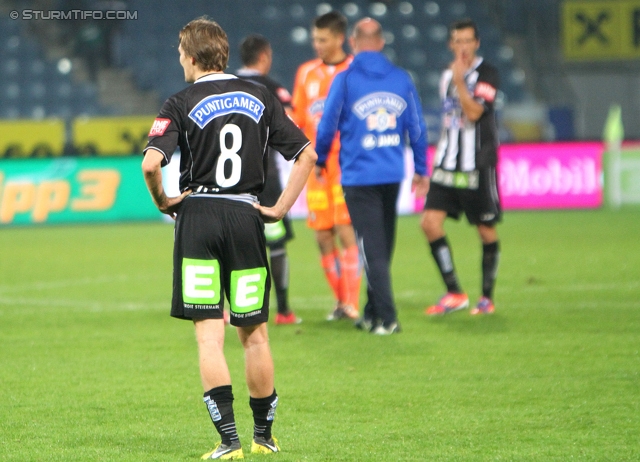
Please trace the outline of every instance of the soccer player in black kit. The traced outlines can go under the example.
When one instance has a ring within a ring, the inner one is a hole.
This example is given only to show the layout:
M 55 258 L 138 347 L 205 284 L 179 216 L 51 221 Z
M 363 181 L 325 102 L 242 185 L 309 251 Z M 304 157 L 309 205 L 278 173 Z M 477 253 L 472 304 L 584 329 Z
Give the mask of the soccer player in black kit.
M 295 315 L 289 306 L 288 297 L 289 275 L 289 262 L 285 243 L 293 238 L 293 230 L 287 214 L 280 222 L 265 224 L 265 233 L 270 259 L 272 278 L 276 294 L 277 304 L 277 313 L 275 319 L 276 325 L 299 324 L 302 320 Z M 291 95 L 287 89 L 268 76 L 272 63 L 272 49 L 268 40 L 261 35 L 255 34 L 244 38 L 240 45 L 240 55 L 243 67 L 235 73 L 239 77 L 263 85 L 275 95 L 287 111 L 291 109 Z M 278 152 L 270 148 L 267 176 L 264 190 L 258 196 L 260 203 L 267 206 L 275 205 L 282 190 L 277 161 Z
M 463 210 L 469 223 L 476 226 L 482 245 L 482 294 L 476 306 L 469 312 L 473 315 L 489 314 L 494 312 L 493 293 L 499 258 L 499 244 L 496 225 L 501 219 L 501 208 L 498 193 L 496 172 L 498 139 L 494 105 L 499 85 L 498 71 L 476 54 L 480 44 L 477 27 L 472 20 L 468 19 L 452 23 L 450 29 L 449 46 L 454 55 L 454 59 L 450 66 L 442 75 L 440 82 L 440 95 L 443 105 L 443 126 L 434 161 L 430 189 L 428 193 L 421 223 L 440 273 L 448 291 L 437 303 L 426 310 L 426 315 L 440 315 L 469 307 L 469 299 L 458 283 L 450 248 L 443 225 L 447 216 L 458 219 Z
M 302 190 L 317 158 L 308 140 L 288 117 L 279 101 L 265 88 L 224 73 L 228 60 L 228 42 L 226 34 L 218 24 L 203 17 L 190 22 L 180 32 L 178 50 L 186 81 L 193 84 L 168 99 L 164 104 L 150 131 L 142 167 L 146 184 L 158 209 L 176 219 L 175 228 L 172 316 L 194 321 L 205 404 L 221 440 L 214 450 L 204 455 L 205 459 L 240 459 L 244 457 L 235 424 L 231 378 L 223 351 L 224 343 L 223 296 L 230 302 L 230 323 L 235 326 L 245 352 L 246 378 L 254 420 L 254 432 L 251 452 L 267 454 L 280 451 L 271 430 L 278 400 L 274 385 L 274 369 L 267 334 L 269 307 L 270 280 L 264 232 L 264 222 L 277 222 L 284 217 Z M 288 182 L 274 207 L 259 206 L 257 195 L 264 187 L 268 157 L 267 146 L 279 151 L 287 160 L 295 160 Z M 180 196 L 167 198 L 162 185 L 162 166 L 169 163 L 176 146 L 180 147 Z

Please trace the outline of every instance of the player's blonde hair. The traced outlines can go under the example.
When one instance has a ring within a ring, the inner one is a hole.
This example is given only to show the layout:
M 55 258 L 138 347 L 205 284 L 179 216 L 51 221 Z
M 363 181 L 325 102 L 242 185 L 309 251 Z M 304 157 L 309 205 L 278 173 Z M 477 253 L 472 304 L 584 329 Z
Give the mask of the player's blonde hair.
M 205 17 L 201 17 L 191 21 L 179 32 L 179 42 L 186 56 L 194 58 L 197 65 L 203 71 L 224 71 L 227 67 L 229 55 L 229 48 L 227 35 L 223 29 L 215 22 Z

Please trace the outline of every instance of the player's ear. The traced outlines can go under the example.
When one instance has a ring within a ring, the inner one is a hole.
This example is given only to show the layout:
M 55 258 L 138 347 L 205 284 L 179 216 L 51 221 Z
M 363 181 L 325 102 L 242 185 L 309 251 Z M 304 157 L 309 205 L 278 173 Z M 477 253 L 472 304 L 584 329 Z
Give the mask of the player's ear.
M 196 59 L 192 57 L 191 60 L 191 64 L 195 66 L 196 62 Z

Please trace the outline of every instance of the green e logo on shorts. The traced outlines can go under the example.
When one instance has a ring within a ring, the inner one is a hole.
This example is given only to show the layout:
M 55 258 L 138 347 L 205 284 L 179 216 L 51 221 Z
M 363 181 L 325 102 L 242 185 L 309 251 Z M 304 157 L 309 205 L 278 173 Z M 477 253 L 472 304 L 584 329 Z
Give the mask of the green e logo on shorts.
M 272 242 L 277 241 L 282 238 L 286 235 L 286 228 L 283 221 L 281 220 L 275 223 L 265 223 L 265 237 L 267 242 Z
M 267 269 L 264 267 L 251 269 L 231 271 L 231 301 L 230 299 L 231 310 L 236 313 L 248 313 L 262 308 L 264 299 L 267 274 Z
M 182 265 L 182 293 L 184 303 L 203 305 L 217 305 L 220 301 L 220 266 L 218 260 L 204 260 L 183 258 Z

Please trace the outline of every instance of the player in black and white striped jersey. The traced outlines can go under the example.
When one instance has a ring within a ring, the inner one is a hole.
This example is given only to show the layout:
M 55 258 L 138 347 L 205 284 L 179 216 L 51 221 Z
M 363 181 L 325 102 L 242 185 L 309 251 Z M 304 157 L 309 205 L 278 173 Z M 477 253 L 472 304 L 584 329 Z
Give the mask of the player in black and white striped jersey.
M 494 107 L 499 85 L 498 71 L 476 54 L 480 44 L 477 26 L 472 20 L 468 19 L 451 24 L 449 45 L 455 57 L 449 68 L 443 72 L 440 82 L 440 95 L 443 106 L 443 126 L 434 161 L 430 189 L 427 198 L 421 224 L 430 245 L 432 253 L 447 289 L 447 293 L 434 305 L 425 310 L 427 315 L 439 315 L 469 307 L 469 299 L 459 284 L 444 226 L 447 216 L 457 219 L 463 211 L 471 224 L 476 226 L 483 246 L 482 275 L 482 296 L 470 314 L 488 314 L 494 311 L 493 294 L 499 257 L 499 242 L 496 225 L 501 219 L 501 208 L 498 194 L 496 167 L 497 163 L 498 133 Z

